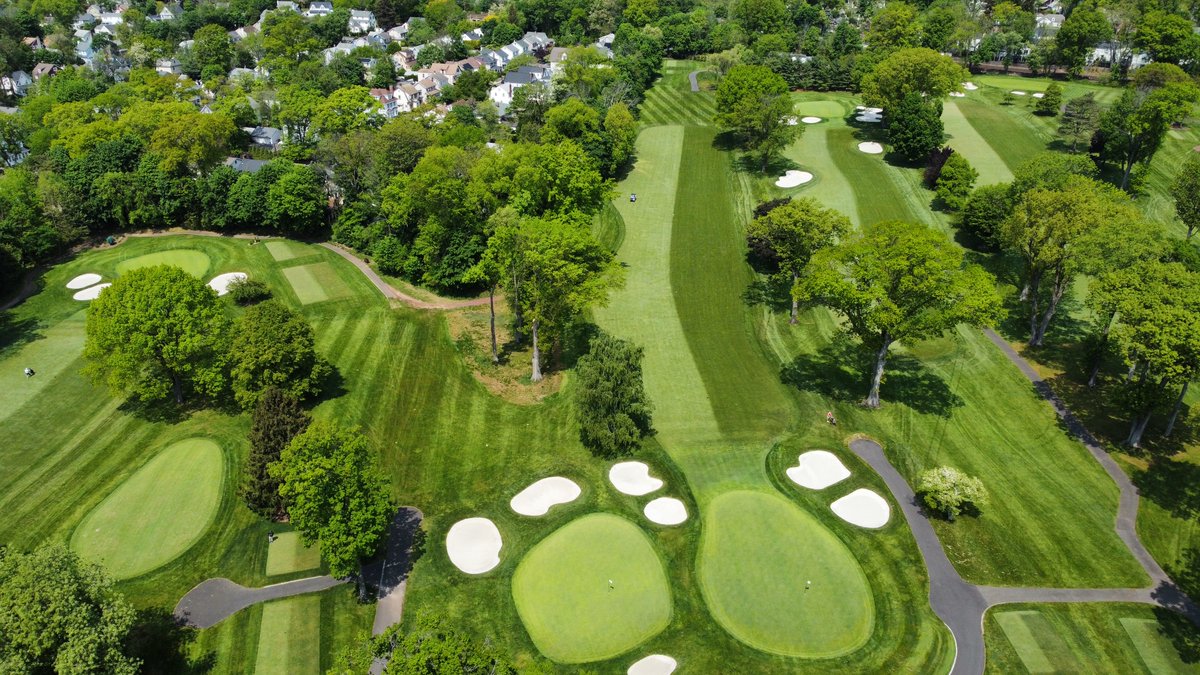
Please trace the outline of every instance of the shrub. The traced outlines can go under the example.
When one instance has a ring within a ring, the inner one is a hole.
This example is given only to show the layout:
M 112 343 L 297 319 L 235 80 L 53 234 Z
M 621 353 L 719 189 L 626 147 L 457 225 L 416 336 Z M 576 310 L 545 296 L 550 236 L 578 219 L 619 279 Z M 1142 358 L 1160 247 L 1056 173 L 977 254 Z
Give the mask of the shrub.
M 966 203 L 978 174 L 969 163 L 964 156 L 959 153 L 953 153 L 944 164 L 936 183 L 936 194 L 938 198 L 947 209 L 954 211 L 962 210 Z
M 1039 115 L 1048 116 L 1053 116 L 1057 115 L 1062 104 L 1063 92 L 1061 85 L 1055 81 L 1049 85 L 1042 98 L 1038 100 L 1035 105 L 1035 113 Z
M 228 286 L 228 293 L 231 299 L 238 304 L 243 306 L 257 303 L 270 298 L 272 294 L 269 288 L 263 282 L 247 278 L 242 278 L 232 281 Z
M 923 472 L 919 479 L 917 492 L 928 508 L 952 521 L 960 514 L 965 512 L 978 514 L 981 508 L 987 505 L 987 493 L 981 481 L 977 478 L 969 476 L 952 467 L 944 466 Z
M 996 247 L 994 236 L 1001 223 L 1008 217 L 1012 209 L 1012 204 L 1008 186 L 1004 184 L 980 186 L 972 192 L 965 202 L 959 223 L 960 229 L 990 247 Z
M 400 240 L 390 235 L 382 238 L 374 244 L 372 252 L 379 270 L 385 274 L 395 276 L 401 276 L 405 274 L 405 263 L 409 256 L 407 248 Z

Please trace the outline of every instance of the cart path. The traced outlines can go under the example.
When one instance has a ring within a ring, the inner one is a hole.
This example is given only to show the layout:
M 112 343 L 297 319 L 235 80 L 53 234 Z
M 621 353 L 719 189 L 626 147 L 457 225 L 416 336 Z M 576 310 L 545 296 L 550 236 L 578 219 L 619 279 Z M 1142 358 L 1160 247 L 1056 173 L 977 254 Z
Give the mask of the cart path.
M 688 76 L 692 93 L 693 92 L 700 92 L 700 87 L 697 78 L 698 74 L 706 71 L 692 71 Z
M 208 628 L 241 610 L 258 603 L 326 590 L 349 581 L 328 576 L 318 576 L 255 588 L 248 588 L 225 578 L 216 578 L 205 580 L 193 588 L 181 598 L 174 610 L 174 615 L 185 624 L 198 628 Z

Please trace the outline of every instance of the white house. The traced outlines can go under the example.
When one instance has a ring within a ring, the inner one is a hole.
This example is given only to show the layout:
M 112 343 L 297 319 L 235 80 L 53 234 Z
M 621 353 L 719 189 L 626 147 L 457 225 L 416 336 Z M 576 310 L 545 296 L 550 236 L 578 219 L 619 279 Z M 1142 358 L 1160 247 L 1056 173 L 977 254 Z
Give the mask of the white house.
M 413 83 L 403 82 L 392 92 L 399 112 L 410 112 L 414 110 L 425 102 L 424 92 Z
M 337 55 L 342 54 L 349 55 L 356 46 L 353 42 L 343 38 L 343 40 L 333 47 L 328 48 L 323 51 L 325 65 L 329 65 Z
M 351 10 L 348 22 L 348 28 L 351 33 L 356 34 L 364 34 L 376 29 L 377 26 L 375 16 L 372 11 L 356 10 Z
M 308 18 L 317 18 L 326 16 L 332 13 L 333 9 L 332 2 L 321 0 L 315 0 L 309 4 L 304 14 Z
M 82 60 L 86 64 L 90 64 L 94 57 L 94 50 L 92 44 L 92 36 L 91 32 L 85 29 L 80 29 L 75 32 L 76 45 L 75 50 L 76 56 Z
M 281 129 L 268 127 L 243 128 L 242 130 L 249 134 L 252 144 L 256 146 L 261 147 L 275 151 L 279 150 L 282 144 L 284 135 Z
M 512 102 L 513 95 L 517 89 L 535 82 L 544 82 L 550 80 L 551 70 L 543 66 L 523 66 L 507 74 L 503 80 L 489 91 L 489 99 L 493 101 L 502 116 Z
M 114 12 L 107 12 L 99 14 L 99 22 L 106 25 L 113 26 L 124 24 L 124 19 L 122 14 Z
M 398 26 L 391 28 L 388 32 L 392 37 L 394 41 L 401 42 L 407 38 L 413 27 L 415 21 L 423 21 L 423 17 L 411 17 L 407 20 Z
M 298 5 L 291 0 L 277 0 L 276 5 L 276 11 L 288 11 L 296 13 L 300 13 Z
M 394 118 L 400 113 L 399 104 L 392 89 L 374 88 L 369 91 L 371 96 L 380 104 L 379 112 L 382 116 L 388 119 Z
M 164 5 L 163 9 L 159 13 L 156 18 L 160 21 L 172 21 L 181 18 L 184 12 L 180 4 L 176 3 L 169 3 Z
M 158 59 L 155 63 L 155 69 L 158 74 L 163 75 L 182 74 L 182 66 L 178 60 L 171 58 L 169 59 Z
M 0 79 L 0 90 L 11 96 L 24 96 L 29 88 L 33 83 L 32 77 L 24 71 L 18 70 Z
M 460 35 L 460 40 L 463 42 L 475 41 L 483 39 L 483 31 L 479 28 L 475 28 Z

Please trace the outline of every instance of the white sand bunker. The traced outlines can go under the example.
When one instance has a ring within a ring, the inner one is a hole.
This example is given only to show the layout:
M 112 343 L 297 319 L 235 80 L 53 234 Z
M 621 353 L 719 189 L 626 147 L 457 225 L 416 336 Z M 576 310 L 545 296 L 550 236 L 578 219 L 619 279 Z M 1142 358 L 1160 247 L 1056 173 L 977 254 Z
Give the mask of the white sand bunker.
M 609 480 L 617 490 L 627 495 L 640 496 L 648 494 L 662 488 L 663 480 L 649 476 L 649 467 L 644 463 L 636 461 L 614 463 L 609 472 Z
M 73 299 L 80 301 L 88 301 L 96 299 L 104 288 L 106 288 L 112 285 L 111 283 L 106 283 L 102 284 L 96 285 L 77 292 L 73 295 Z
M 97 283 L 102 279 L 101 275 L 93 273 L 86 273 L 75 277 L 66 284 L 66 288 L 74 290 L 86 288 Z
M 786 123 L 790 126 L 795 126 L 799 123 L 795 116 L 789 116 L 785 118 Z
M 1010 93 L 1015 96 L 1025 96 L 1026 92 L 1025 91 L 1017 90 L 1012 90 Z
M 1034 98 L 1038 98 L 1039 99 L 1044 98 L 1045 94 L 1042 92 L 1037 92 L 1030 95 Z
M 477 517 L 459 521 L 452 526 L 446 537 L 446 546 L 448 555 L 452 563 L 462 571 L 471 574 L 481 574 L 490 570 L 498 565 L 502 541 L 499 531 L 491 520 Z
M 649 502 L 644 509 L 644 513 L 649 520 L 660 525 L 676 525 L 686 521 L 688 517 L 685 505 L 679 499 L 668 497 L 660 497 Z
M 809 172 L 794 170 L 789 170 L 775 182 L 776 186 L 782 188 L 792 188 L 808 182 L 813 179 L 813 175 Z
M 806 124 L 814 124 L 822 122 L 822 118 L 813 116 L 807 116 L 802 118 L 801 117 L 801 121 Z
M 966 94 L 962 92 L 950 92 L 950 96 L 952 97 L 961 98 L 966 96 Z
M 860 122 L 873 123 L 877 123 L 882 122 L 882 116 L 878 114 L 864 112 L 856 117 L 855 119 Z
M 888 522 L 890 515 L 890 508 L 886 500 L 872 490 L 861 488 L 837 500 L 830 505 L 833 512 L 844 520 L 858 526 L 873 529 L 882 527 Z
M 879 142 L 862 142 L 858 144 L 858 149 L 862 152 L 869 154 L 881 154 L 885 151 L 883 147 Z
M 581 488 L 574 482 L 564 477 L 554 476 L 537 481 L 512 498 L 510 505 L 513 511 L 519 514 L 529 516 L 541 516 L 546 514 L 550 508 L 556 505 L 569 503 L 578 498 L 581 493 Z
M 668 656 L 657 654 L 653 654 L 639 660 L 630 666 L 627 671 L 627 675 L 669 675 L 674 672 L 677 666 L 677 661 L 673 658 Z
M 973 83 L 968 81 L 963 83 L 962 84 L 963 89 L 968 90 L 974 90 L 979 89 L 977 85 Z
M 233 272 L 219 275 L 208 282 L 208 286 L 214 289 L 219 296 L 225 296 L 229 291 L 228 286 L 235 281 L 247 279 L 247 274 L 239 272 Z
M 880 115 L 884 112 L 883 108 L 875 107 L 868 107 L 865 112 L 872 114 Z
M 786 474 L 793 482 L 810 489 L 820 490 L 843 480 L 852 474 L 835 454 L 822 450 L 814 450 L 800 454 L 798 460 L 798 466 L 786 469 Z

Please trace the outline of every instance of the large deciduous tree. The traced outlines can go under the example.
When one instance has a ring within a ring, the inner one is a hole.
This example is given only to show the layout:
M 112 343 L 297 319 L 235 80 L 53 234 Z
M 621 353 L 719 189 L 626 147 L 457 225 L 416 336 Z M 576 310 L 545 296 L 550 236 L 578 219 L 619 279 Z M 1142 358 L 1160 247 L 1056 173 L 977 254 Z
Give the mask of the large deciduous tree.
M 833 244 L 852 229 L 849 219 L 838 211 L 824 208 L 813 198 L 802 198 L 778 206 L 752 221 L 747 228 L 747 241 L 752 250 L 767 249 L 778 263 L 780 271 L 789 278 L 789 291 L 795 284 L 814 253 Z M 798 319 L 799 300 L 793 295 L 789 322 L 795 324 Z
M 802 130 L 802 126 L 788 124 L 792 109 L 786 81 L 780 76 L 764 66 L 740 65 L 731 68 L 717 87 L 717 112 L 716 121 L 720 126 L 732 130 L 743 138 L 748 149 L 759 156 L 761 167 L 765 169 L 774 153 L 789 144 Z
M 813 301 L 829 307 L 847 319 L 848 329 L 874 354 L 865 406 L 878 408 L 889 348 L 898 341 L 918 341 L 939 335 L 960 323 L 989 324 L 998 318 L 1002 307 L 991 276 L 977 265 L 964 265 L 964 253 L 945 236 L 922 225 L 889 220 L 864 228 L 859 236 L 816 254 L 793 292 L 803 301 Z
M 629 454 L 638 448 L 643 437 L 652 432 L 651 407 L 644 389 L 642 375 L 643 349 L 629 342 L 603 333 L 591 341 L 589 353 L 580 358 L 576 367 L 578 381 L 575 397 L 575 405 L 579 421 L 581 443 L 598 456 L 610 458 Z
M 1187 236 L 1189 240 L 1200 225 L 1200 154 L 1192 153 L 1181 167 L 1171 187 L 1171 195 L 1174 201 L 1176 214 L 1187 228 Z
M 890 109 L 887 120 L 888 128 L 888 140 L 894 152 L 909 163 L 918 163 L 924 161 L 932 151 L 941 146 L 944 136 L 944 128 L 941 119 L 941 101 L 924 99 L 915 92 L 909 92 L 898 105 Z
M 346 577 L 356 574 L 361 560 L 374 554 L 378 549 L 393 514 L 388 481 L 379 469 L 365 436 L 317 421 L 292 440 L 282 452 L 279 461 L 271 465 L 270 475 L 280 481 L 279 494 L 286 503 L 289 516 L 306 546 L 318 543 L 334 577 Z
M 229 356 L 232 388 L 237 402 L 245 409 L 253 407 L 265 390 L 272 387 L 281 389 L 289 395 L 301 400 L 318 394 L 322 381 L 333 370 L 328 362 L 316 353 L 313 330 L 303 317 L 277 301 L 266 301 L 247 309 L 236 325 Z
M 917 94 L 920 99 L 928 101 L 939 101 L 953 91 L 957 91 L 967 76 L 967 72 L 951 59 L 930 49 L 921 47 L 897 50 L 875 65 L 874 69 L 863 77 L 861 87 L 864 100 L 870 105 L 882 106 L 888 114 L 910 94 Z
M 106 384 L 115 391 L 131 395 L 143 400 L 154 400 L 173 396 L 176 403 L 182 403 L 188 389 L 209 394 L 219 393 L 226 384 L 222 365 L 228 333 L 228 322 L 213 290 L 178 267 L 160 265 L 132 270 L 119 277 L 94 300 L 88 310 L 84 356 L 87 361 L 84 371 L 96 382 Z
M 270 465 L 278 461 L 284 448 L 309 426 L 310 419 L 296 399 L 278 388 L 270 387 L 259 397 L 252 413 L 252 425 L 248 436 L 250 448 L 244 467 L 239 493 L 250 509 L 266 517 L 283 517 L 286 513 L 286 506 L 279 493 L 280 480 L 272 475 L 269 469 Z
M 135 610 L 115 591 L 113 582 L 99 565 L 85 562 L 64 546 L 45 546 L 27 554 L 0 547 L 0 671 L 15 673 L 104 673 L 112 675 L 135 675 L 142 665 L 128 653 L 127 643 L 136 619 Z
M 1111 38 L 1113 33 L 1111 25 L 1101 12 L 1081 7 L 1071 12 L 1054 37 L 1054 44 L 1059 62 L 1066 67 L 1072 75 L 1078 75 L 1085 65 L 1087 57 L 1096 45 Z
M 1127 88 L 1119 99 L 1101 116 L 1100 131 L 1103 142 L 1102 158 L 1118 167 L 1122 174 L 1120 186 L 1123 190 L 1128 187 L 1131 173 L 1137 164 L 1148 165 L 1162 144 L 1170 125 L 1188 113 L 1197 98 L 1197 89 L 1190 84 L 1171 83 L 1159 88 Z

